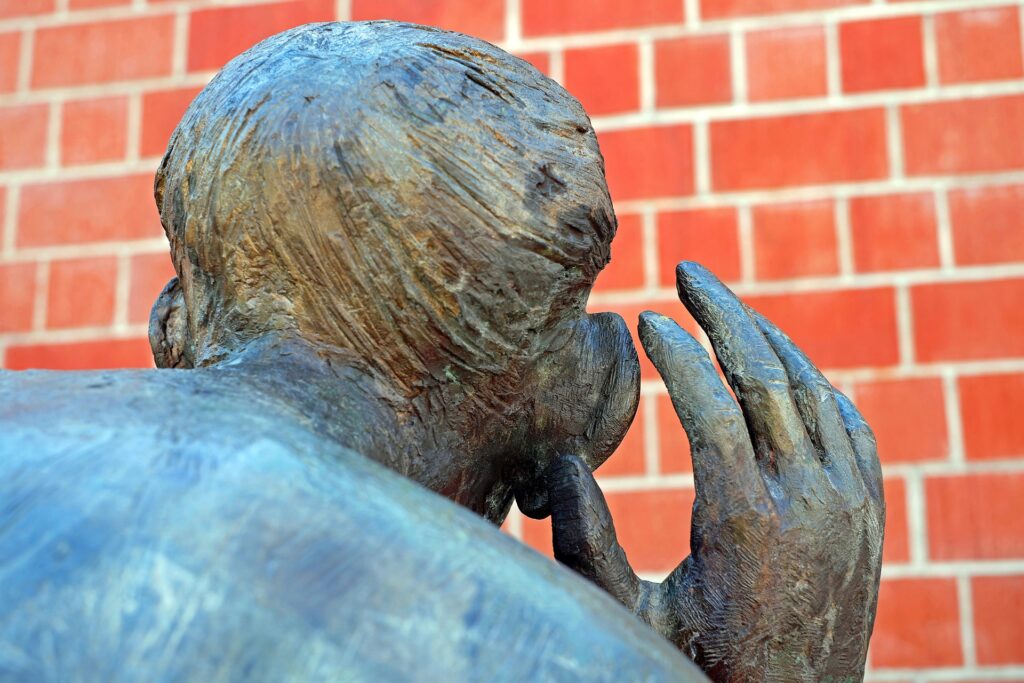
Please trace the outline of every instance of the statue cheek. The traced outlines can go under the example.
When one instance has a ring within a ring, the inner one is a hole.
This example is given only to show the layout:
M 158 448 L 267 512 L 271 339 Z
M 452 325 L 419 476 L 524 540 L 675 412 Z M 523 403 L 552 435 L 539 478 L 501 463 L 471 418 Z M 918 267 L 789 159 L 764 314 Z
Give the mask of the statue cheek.
M 639 404 L 640 382 L 640 368 L 636 350 L 625 322 L 618 314 L 600 313 L 587 316 L 588 336 L 580 352 L 586 359 L 585 367 L 581 368 L 580 378 L 587 377 L 581 384 L 578 406 L 585 407 L 585 430 L 573 442 L 564 444 L 558 452 L 576 454 L 594 470 L 608 458 L 623 439 L 635 416 Z
M 538 367 L 534 408 L 534 428 L 517 464 L 513 487 L 520 509 L 530 517 L 541 518 L 548 514 L 547 487 L 544 475 L 548 465 L 557 454 L 579 455 L 591 468 L 596 468 L 609 457 L 624 437 L 635 416 L 639 401 L 640 379 L 639 361 L 626 324 L 620 316 L 610 313 L 583 316 L 564 332 L 569 338 Z

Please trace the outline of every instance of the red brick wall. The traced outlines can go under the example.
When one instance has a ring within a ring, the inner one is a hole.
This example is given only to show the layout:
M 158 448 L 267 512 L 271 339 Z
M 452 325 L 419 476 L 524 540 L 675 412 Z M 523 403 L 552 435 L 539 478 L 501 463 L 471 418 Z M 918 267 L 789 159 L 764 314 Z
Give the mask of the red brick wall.
M 263 0 L 0 0 L 0 363 L 9 368 L 147 366 L 145 326 L 150 303 L 171 273 L 151 196 L 151 177 L 170 131 L 190 99 L 224 61 L 267 34 L 307 21 L 392 16 L 476 33 L 523 55 L 576 93 L 595 117 L 621 222 L 612 264 L 600 279 L 592 308 L 617 310 L 632 320 L 645 307 L 683 316 L 672 289 L 672 265 L 683 257 L 704 262 L 796 337 L 837 384 L 853 395 L 876 429 L 887 476 L 889 511 L 883 593 L 871 659 L 872 678 L 885 681 L 1024 680 L 1024 200 L 1024 88 L 1020 2 L 1012 0 Z M 686 443 L 658 379 L 646 362 L 642 404 L 635 428 L 601 474 L 630 556 L 647 575 L 659 576 L 685 555 L 692 487 Z M 514 515 L 509 531 L 543 547 L 547 530 Z

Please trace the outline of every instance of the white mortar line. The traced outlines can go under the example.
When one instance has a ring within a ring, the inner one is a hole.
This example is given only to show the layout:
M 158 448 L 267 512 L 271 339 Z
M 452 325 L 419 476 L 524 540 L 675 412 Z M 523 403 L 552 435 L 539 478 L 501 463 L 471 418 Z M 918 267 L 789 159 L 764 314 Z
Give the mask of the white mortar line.
M 105 256 L 113 252 L 132 254 L 168 253 L 168 244 L 165 238 L 159 237 L 148 239 L 121 241 L 110 241 L 40 246 L 22 247 L 15 249 L 14 227 L 12 223 L 9 248 L 10 253 L 5 256 L 0 256 L 0 262 L 20 262 L 44 259 L 52 259 Z M 12 207 L 10 190 L 8 196 L 8 208 Z M 20 194 L 20 189 L 15 186 L 10 189 L 18 189 Z M 13 213 L 8 219 L 14 219 Z
M 641 39 L 638 43 L 638 79 L 640 90 L 640 110 L 646 112 L 653 112 L 657 109 L 656 96 L 656 78 L 655 51 L 653 41 L 646 39 Z
M 906 511 L 907 517 L 910 564 L 919 570 L 928 564 L 927 518 L 924 485 L 922 475 L 918 470 L 904 475 L 906 494 Z
M 931 562 L 919 567 L 903 563 L 887 563 L 883 565 L 882 575 L 883 579 L 925 578 L 949 578 L 979 576 L 1010 576 L 1024 574 L 1024 560 L 997 560 L 990 561 Z
M 834 227 L 836 234 L 836 241 L 838 256 L 839 276 L 846 282 L 852 281 L 855 275 L 852 230 L 850 220 L 849 200 L 845 197 L 837 197 L 834 202 Z
M 965 667 L 973 667 L 977 664 L 973 618 L 973 605 L 969 577 L 960 575 L 956 579 L 957 592 L 958 598 L 961 642 Z
M 351 10 L 351 0 L 335 0 L 335 19 L 342 22 L 351 20 L 352 15 Z M 514 2 L 518 2 L 518 0 L 507 0 L 507 5 L 511 5 Z
M 32 326 L 33 333 L 45 330 L 48 308 L 49 281 L 50 273 L 50 261 L 42 261 L 38 263 L 36 274 L 36 284 Z
M 732 94 L 733 103 L 746 103 L 748 99 L 747 78 L 747 67 L 745 41 L 744 33 L 738 29 L 733 29 L 728 33 L 729 39 Z
M 955 267 L 955 253 L 952 223 L 949 206 L 948 188 L 938 187 L 935 191 L 934 203 L 936 214 L 937 241 L 939 252 L 940 264 L 944 269 L 952 271 Z
M 129 96 L 127 100 L 127 123 L 126 128 L 127 144 L 125 152 L 126 155 L 125 160 L 129 162 L 139 162 L 141 152 L 142 122 L 142 93 L 137 92 Z
M 755 244 L 753 232 L 753 223 L 752 208 L 748 206 L 742 206 L 737 209 L 738 231 L 738 241 L 741 273 L 740 278 L 742 282 L 748 285 L 752 285 L 756 278 L 756 265 Z
M 926 86 L 931 89 L 937 89 L 939 86 L 939 62 L 936 37 L 934 15 L 928 14 L 923 17 L 922 22 L 923 60 L 925 70 Z
M 899 356 L 901 365 L 908 367 L 915 365 L 915 340 L 911 299 L 908 286 L 898 284 L 895 288 Z
M 826 96 L 829 102 L 834 102 L 842 97 L 841 54 L 838 24 L 834 21 L 827 21 L 824 26 L 826 55 Z
M 148 323 L 138 323 L 116 328 L 106 325 L 105 326 L 35 330 L 31 332 L 13 333 L 7 333 L 0 335 L 0 341 L 8 346 L 20 344 L 58 344 L 102 340 L 114 338 L 144 337 L 148 335 Z M 45 319 L 45 305 L 41 311 L 37 307 L 36 314 Z M 49 262 L 42 262 L 48 272 Z
M 508 534 L 521 541 L 523 540 L 523 518 L 521 513 L 516 504 L 513 504 L 508 516 L 506 518 L 506 529 Z
M 559 83 L 564 83 L 565 76 L 564 59 L 564 54 L 562 50 L 556 49 L 550 51 L 550 59 L 549 64 L 550 72 L 549 77 L 553 80 Z
M 685 25 L 689 28 L 694 30 L 699 29 L 701 25 L 700 0 L 683 0 L 683 4 Z
M 730 288 L 739 296 L 763 296 L 786 294 L 823 293 L 853 289 L 870 289 L 894 287 L 899 285 L 912 286 L 936 284 L 985 281 L 1003 279 L 1018 279 L 1024 277 L 1024 263 L 1015 263 L 1002 266 L 985 267 L 981 266 L 966 267 L 950 272 L 939 269 L 932 269 L 891 273 L 862 273 L 849 278 L 815 277 L 787 280 L 760 281 L 756 283 L 734 283 Z M 631 291 L 601 292 L 593 294 L 589 300 L 592 305 L 609 306 L 634 304 L 654 300 L 675 300 L 675 289 L 667 287 L 660 287 L 652 291 Z
M 891 104 L 886 106 L 885 111 L 887 151 L 889 163 L 890 174 L 893 179 L 902 179 L 905 174 L 905 165 L 904 161 L 902 131 L 899 105 Z
M 64 105 L 63 101 L 57 100 L 50 105 L 48 112 L 46 143 L 46 166 L 52 170 L 56 169 L 60 166 L 62 151 L 62 123 L 63 109 Z
M 648 291 L 657 289 L 659 285 L 658 278 L 659 274 L 658 257 L 657 220 L 656 213 L 652 210 L 645 210 L 641 215 L 642 243 L 643 288 Z
M 712 194 L 710 134 L 708 121 L 704 119 L 698 119 L 693 122 L 692 128 L 693 144 L 693 161 L 695 193 L 699 197 L 707 196 Z
M 965 449 L 957 372 L 951 368 L 944 368 L 942 374 L 944 414 L 946 419 L 949 457 L 952 462 L 961 463 L 966 462 Z
M 20 210 L 20 186 L 16 184 L 6 187 L 6 214 L 3 221 L 2 245 L 0 245 L 0 260 L 6 261 L 16 250 L 17 217 Z
M 112 326 L 115 330 L 124 330 L 128 325 L 128 313 L 131 290 L 131 270 L 130 257 L 122 253 L 116 256 L 116 269 L 114 315 Z
M 17 85 L 15 93 L 6 96 L 17 98 L 28 92 L 31 86 L 31 74 L 33 66 L 33 57 L 35 37 L 35 30 L 33 26 L 29 25 L 22 31 L 19 54 L 19 62 L 17 76 Z M 4 101 L 4 97 L 0 97 L 0 102 Z
M 176 12 L 174 16 L 172 51 L 172 63 L 171 74 L 176 77 L 184 76 L 187 72 L 189 20 L 189 13 L 185 7 L 180 7 Z
M 505 32 L 504 41 L 510 46 L 508 51 L 518 51 L 522 38 L 521 11 L 521 0 L 505 0 Z

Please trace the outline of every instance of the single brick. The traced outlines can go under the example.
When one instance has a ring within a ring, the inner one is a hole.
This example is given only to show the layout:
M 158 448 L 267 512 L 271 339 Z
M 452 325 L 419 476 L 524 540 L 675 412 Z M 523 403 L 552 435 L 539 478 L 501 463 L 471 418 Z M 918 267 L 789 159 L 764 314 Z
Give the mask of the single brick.
M 955 580 L 951 578 L 909 578 L 883 580 L 880 587 L 876 620 L 871 644 L 870 665 L 874 668 L 915 668 L 959 666 L 963 661 L 960 639 L 959 618 L 959 607 Z
M 0 19 L 4 19 L 27 16 L 44 14 L 54 12 L 56 8 L 56 0 L 0 0 Z
M 987 473 L 928 477 L 925 483 L 929 559 L 936 561 L 1019 559 L 1024 556 L 1024 517 L 1019 512 L 1019 503 L 1024 493 L 1024 473 Z
M 656 100 L 659 107 L 671 107 L 730 102 L 733 98 L 731 72 L 730 42 L 728 34 L 717 34 L 656 41 L 655 47 Z
M 27 184 L 22 189 L 18 223 L 17 244 L 22 247 L 43 246 L 162 237 L 162 231 L 152 196 L 152 176 L 147 173 L 130 176 Z
M 143 95 L 140 153 L 144 157 L 163 155 L 173 132 L 186 110 L 201 89 L 195 88 L 178 89 L 148 92 Z
M 44 88 L 102 83 L 170 75 L 172 64 L 174 17 L 170 15 L 102 21 L 40 28 L 36 32 L 34 48 L 32 83 L 34 88 Z
M 153 368 L 152 355 L 147 338 L 132 338 L 130 339 L 113 339 L 71 343 L 15 345 L 8 347 L 6 353 L 6 365 L 8 369 L 16 370 L 33 369 L 78 370 L 127 368 Z
M 915 344 L 918 361 L 925 362 L 968 360 L 1024 356 L 1024 308 L 1020 304 L 1024 299 L 1024 279 L 996 280 L 941 283 L 912 287 L 911 292 Z
M 973 576 L 971 582 L 976 650 L 978 663 L 982 665 L 1010 665 L 1024 663 L 1024 576 Z
M 268 4 L 231 6 L 197 9 L 191 13 L 189 30 L 188 71 L 205 71 L 218 69 L 233 58 L 267 37 L 302 24 L 333 20 L 335 16 L 335 0 L 290 0 Z
M 352 0 L 351 15 L 352 20 L 391 19 L 433 26 L 468 34 L 488 41 L 497 42 L 503 40 L 505 32 L 505 0 Z
M 42 166 L 45 162 L 46 154 L 49 105 L 44 104 L 23 105 L 0 107 L 0 131 L 4 131 L 0 138 L 0 170 L 15 170 Z
M 143 323 L 148 322 L 152 307 L 157 297 L 168 282 L 176 275 L 169 254 L 165 252 L 151 254 L 141 254 L 132 257 L 130 261 L 130 291 L 128 305 L 128 322 L 133 323 Z
M 634 569 L 639 572 L 666 573 L 676 567 L 689 553 L 690 518 L 694 495 L 692 488 L 607 493 L 606 497 L 620 542 L 625 550 Z
M 626 3 L 619 0 L 559 0 L 555 2 L 548 0 L 522 0 L 522 28 L 524 36 L 532 36 L 610 30 L 664 24 L 680 24 L 683 20 L 683 4 L 677 0 L 632 0 Z
M 733 207 L 714 208 L 660 213 L 657 218 L 658 281 L 662 287 L 675 287 L 675 268 L 683 260 L 697 261 L 713 272 L 723 281 L 737 281 L 740 277 L 740 255 L 737 210 Z
M 935 18 L 935 27 L 940 81 L 944 83 L 955 83 L 1020 78 L 1024 73 L 1024 67 L 1022 63 L 1020 21 L 1017 7 L 1000 7 L 939 14 Z
M 567 90 L 577 97 L 590 116 L 621 113 L 638 109 L 640 104 L 639 85 L 639 64 L 638 49 L 636 43 L 629 43 L 589 48 L 569 49 L 564 52 L 564 75 L 563 84 Z
M 932 193 L 909 193 L 894 195 L 877 195 L 852 198 L 849 204 L 854 266 L 858 272 L 870 272 L 932 267 L 939 266 L 938 237 L 934 201 Z
M 886 366 L 895 364 L 899 359 L 894 291 L 887 288 L 851 289 L 749 297 L 747 303 L 774 322 L 798 344 L 820 368 L 827 369 Z
M 36 263 L 8 263 L 0 265 L 0 315 L 0 332 L 25 332 L 32 328 L 36 289 Z
M 858 383 L 852 398 L 875 433 L 882 462 L 886 464 L 947 459 L 949 450 L 943 387 L 941 380 L 934 378 L 898 379 Z
M 906 494 L 905 481 L 897 476 L 884 479 L 884 486 L 886 510 L 885 533 L 883 548 L 883 563 L 888 564 L 906 563 L 910 561 L 909 540 L 909 530 L 907 517 Z
M 825 31 L 821 26 L 759 30 L 746 34 L 746 45 L 748 92 L 749 100 L 756 101 L 816 97 L 827 94 L 827 65 Z
M 618 228 L 616 236 L 612 243 L 610 262 L 600 274 L 596 281 L 594 291 L 599 292 L 618 290 L 638 289 L 643 287 L 645 279 L 644 264 L 644 241 L 641 215 L 635 214 L 619 214 L 618 219 Z
M 16 89 L 20 64 L 21 32 L 0 33 L 0 93 L 12 92 Z
M 64 165 L 84 164 L 124 159 L 127 151 L 127 132 L 128 102 L 126 97 L 113 97 L 101 99 L 65 102 L 62 111 L 61 159 Z
M 919 87 L 925 85 L 924 57 L 921 16 L 904 17 L 845 22 L 839 28 L 842 84 L 844 92 L 861 92 L 875 90 Z
M 50 265 L 46 326 L 50 328 L 61 328 L 109 325 L 113 323 L 116 296 L 117 260 L 111 256 L 52 261 Z
M 1006 142 L 1024 138 L 1024 95 L 1008 96 L 936 102 L 904 106 L 901 113 L 906 173 L 913 175 L 955 174 L 1019 169 L 1024 168 L 1024 146 Z
M 693 168 L 692 128 L 688 125 L 669 125 L 608 132 L 598 136 L 605 161 L 607 178 L 612 197 L 617 201 L 645 198 L 683 196 L 692 194 L 694 189 Z
M 834 222 L 835 212 L 832 200 L 801 202 L 763 205 L 754 207 L 752 214 L 755 262 L 755 274 L 758 279 L 769 280 L 837 274 L 838 270 L 837 236 Z
M 715 190 L 742 190 L 880 179 L 889 175 L 884 114 L 881 108 L 779 116 L 712 122 L 710 128 L 712 180 Z
M 955 260 L 960 265 L 976 265 L 1024 261 L 1024 185 L 974 187 L 950 191 L 948 198 L 953 234 Z
M 1020 417 L 1024 412 L 1024 374 L 1011 373 L 960 377 L 959 382 L 960 403 L 966 455 L 969 460 L 982 460 L 1024 458 L 1024 421 Z
M 654 397 L 656 403 L 659 444 L 660 473 L 667 474 L 688 473 L 692 472 L 692 461 L 689 441 L 676 413 L 670 396 L 666 394 Z
M 642 475 L 645 470 L 645 458 L 644 419 L 643 414 L 650 404 L 650 398 L 642 398 L 635 418 L 623 440 L 609 459 L 597 469 L 595 473 L 599 478 L 619 476 Z

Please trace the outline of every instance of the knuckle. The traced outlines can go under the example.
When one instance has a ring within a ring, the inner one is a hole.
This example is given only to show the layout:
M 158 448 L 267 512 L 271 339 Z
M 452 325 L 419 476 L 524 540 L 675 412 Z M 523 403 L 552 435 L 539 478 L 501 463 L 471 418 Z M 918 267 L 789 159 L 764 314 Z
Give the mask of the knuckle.
M 735 383 L 739 392 L 759 401 L 773 401 L 789 394 L 790 386 L 789 379 L 782 367 L 774 364 L 766 363 L 757 363 L 745 371 L 735 374 Z

